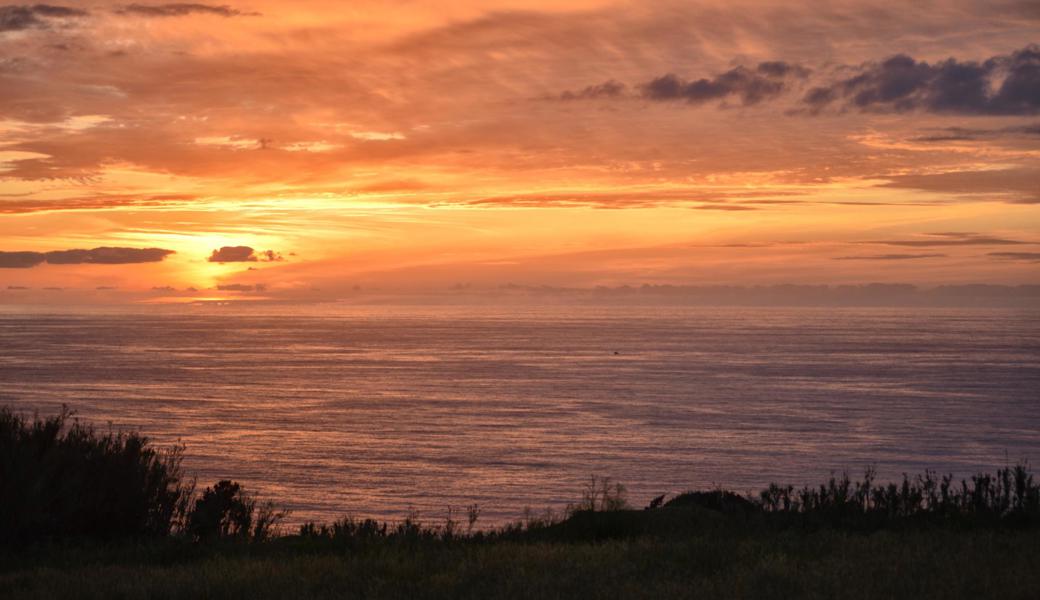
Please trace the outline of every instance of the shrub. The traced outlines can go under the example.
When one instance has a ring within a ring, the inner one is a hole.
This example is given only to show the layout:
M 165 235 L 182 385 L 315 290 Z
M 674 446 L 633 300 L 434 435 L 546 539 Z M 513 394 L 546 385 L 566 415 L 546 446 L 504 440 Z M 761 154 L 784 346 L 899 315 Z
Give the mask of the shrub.
M 272 534 L 273 527 L 289 513 L 285 510 L 276 511 L 273 504 L 269 503 L 259 506 L 256 499 L 245 494 L 239 484 L 228 480 L 222 480 L 212 487 L 206 488 L 195 502 L 188 519 L 186 531 L 193 539 L 204 540 L 220 538 L 259 541 L 266 539 Z
M 76 537 L 109 538 L 167 535 L 182 523 L 186 515 L 194 484 L 183 480 L 181 466 L 183 447 L 157 450 L 149 445 L 149 439 L 136 433 L 102 433 L 73 419 L 73 413 L 64 407 L 58 415 L 43 420 L 37 416 L 31 420 L 13 413 L 7 408 L 0 408 L 0 542 L 15 545 L 44 540 Z

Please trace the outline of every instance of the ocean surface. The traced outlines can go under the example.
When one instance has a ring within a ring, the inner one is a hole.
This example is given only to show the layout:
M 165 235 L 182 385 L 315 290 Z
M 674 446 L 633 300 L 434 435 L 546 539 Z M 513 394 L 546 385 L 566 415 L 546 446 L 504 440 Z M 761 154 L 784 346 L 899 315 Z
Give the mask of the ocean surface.
M 204 486 L 228 477 L 293 510 L 292 523 L 349 516 L 399 519 L 412 512 L 425 521 L 442 521 L 450 507 L 482 506 L 481 525 L 492 525 L 577 500 L 589 475 L 608 476 L 626 484 L 630 501 L 637 506 L 662 493 L 720 486 L 747 493 L 771 482 L 816 483 L 833 473 L 875 465 L 882 480 L 930 469 L 962 475 L 1025 460 L 1040 463 L 1040 310 L 671 308 L 651 307 L 374 307 L 244 308 L 238 306 L 104 312 L 31 313 L 0 308 L 0 404 L 51 415 L 66 403 L 86 422 L 143 432 L 161 445 L 186 444 L 186 466 Z

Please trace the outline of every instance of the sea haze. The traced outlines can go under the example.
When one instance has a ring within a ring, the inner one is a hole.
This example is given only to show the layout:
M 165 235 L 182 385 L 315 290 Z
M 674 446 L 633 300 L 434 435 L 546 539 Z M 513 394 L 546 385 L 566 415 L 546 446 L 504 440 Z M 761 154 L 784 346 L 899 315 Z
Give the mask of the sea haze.
M 204 486 L 228 477 L 293 510 L 292 522 L 348 515 L 395 519 L 414 512 L 427 521 L 444 519 L 448 508 L 480 504 L 485 526 L 521 517 L 526 506 L 537 512 L 577 499 L 588 475 L 610 476 L 627 485 L 634 505 L 661 493 L 718 486 L 749 492 L 769 482 L 814 483 L 834 472 L 876 465 L 883 480 L 929 468 L 962 475 L 1023 460 L 1040 460 L 1040 311 L 1003 309 L 820 309 L 599 307 L 501 308 L 477 307 L 360 307 L 284 308 L 200 307 L 124 314 L 0 312 L 0 402 L 27 413 L 52 414 L 65 403 L 83 419 L 107 427 L 139 430 L 163 446 L 180 441 L 187 446 L 186 466 Z

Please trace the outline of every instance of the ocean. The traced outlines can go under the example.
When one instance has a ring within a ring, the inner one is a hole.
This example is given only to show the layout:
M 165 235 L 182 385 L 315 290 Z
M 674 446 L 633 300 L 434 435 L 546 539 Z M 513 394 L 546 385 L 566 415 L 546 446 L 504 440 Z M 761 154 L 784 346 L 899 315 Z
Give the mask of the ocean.
M 26 413 L 53 414 L 65 403 L 82 419 L 106 428 L 138 430 L 160 445 L 186 444 L 185 466 L 204 486 L 226 477 L 293 511 L 289 524 L 349 516 L 397 520 L 411 514 L 429 523 L 478 503 L 483 526 L 495 525 L 577 501 L 589 476 L 610 477 L 627 486 L 630 503 L 639 507 L 658 494 L 717 487 L 749 493 L 770 482 L 811 484 L 847 469 L 854 476 L 873 465 L 883 480 L 932 469 L 961 476 L 1022 461 L 1040 461 L 1040 310 L 985 309 L 609 307 L 327 306 L 304 307 L 210 306 L 114 311 L 0 309 L 0 403 Z

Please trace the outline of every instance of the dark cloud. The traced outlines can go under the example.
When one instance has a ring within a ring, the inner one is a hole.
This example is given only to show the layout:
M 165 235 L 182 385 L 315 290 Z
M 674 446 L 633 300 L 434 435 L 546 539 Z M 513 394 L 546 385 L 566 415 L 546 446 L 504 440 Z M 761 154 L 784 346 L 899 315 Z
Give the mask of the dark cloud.
M 802 67 L 782 62 L 762 62 L 753 70 L 743 66 L 739 66 L 709 79 L 703 78 L 693 81 L 686 81 L 674 74 L 668 74 L 652 80 L 641 87 L 643 96 L 651 100 L 662 101 L 683 100 L 692 104 L 738 97 L 744 105 L 752 105 L 779 95 L 786 89 L 788 77 L 806 77 L 810 71 Z
M 928 239 L 900 240 L 882 240 L 870 241 L 865 243 L 910 247 L 931 247 L 1015 245 L 1027 244 L 1031 242 L 994 237 L 971 232 L 939 232 L 925 234 Z
M 991 252 L 986 255 L 1005 260 L 1035 262 L 1040 262 L 1040 252 Z
M 35 14 L 46 17 L 62 18 L 87 16 L 88 12 L 80 9 L 63 6 L 41 4 L 37 4 L 30 7 Z
M 154 262 L 160 262 L 167 256 L 174 253 L 174 251 L 157 248 L 138 248 L 101 247 L 88 250 L 77 249 L 61 251 L 46 252 L 46 261 L 50 264 L 105 264 L 109 265 L 122 264 L 132 264 Z
M 563 100 L 596 99 L 603 98 L 611 99 L 623 96 L 627 90 L 627 86 L 624 84 L 612 79 L 600 84 L 588 86 L 578 91 L 566 91 L 561 94 L 559 98 Z
M 224 17 L 247 16 L 254 16 L 258 13 L 245 13 L 226 5 L 211 5 L 196 3 L 168 3 L 155 5 L 137 4 L 124 5 L 116 9 L 116 13 L 150 17 L 175 17 L 193 14 L 210 14 Z
M 803 67 L 780 61 L 761 62 L 753 69 L 744 66 L 740 66 L 710 78 L 687 81 L 674 74 L 666 74 L 639 86 L 642 97 L 657 101 L 683 100 L 692 104 L 738 97 L 744 105 L 752 105 L 784 92 L 787 78 L 806 78 L 811 71 Z M 590 86 L 578 91 L 565 91 L 558 97 L 562 100 L 617 98 L 625 96 L 628 88 L 625 84 L 612 79 L 601 84 Z
M 802 78 L 808 77 L 812 71 L 802 66 L 780 61 L 767 61 L 759 64 L 756 69 L 758 73 L 776 78 L 781 78 L 791 76 Z
M 905 54 L 898 54 L 880 62 L 873 62 L 854 67 L 843 67 L 839 72 L 848 73 L 850 69 L 856 74 L 811 88 L 801 100 L 809 113 L 817 113 L 829 107 L 875 112 L 900 112 L 916 110 L 939 113 L 979 115 L 1026 115 L 1040 113 L 1040 46 L 1030 45 L 1009 54 L 994 56 L 980 62 L 949 59 L 935 63 L 919 61 Z M 776 98 L 791 87 L 791 81 L 807 79 L 812 71 L 802 66 L 782 61 L 761 62 L 754 68 L 739 66 L 710 78 L 686 80 L 675 74 L 665 74 L 637 87 L 643 97 L 655 101 L 683 101 L 694 104 L 738 98 L 743 105 L 752 105 Z M 627 89 L 623 84 L 611 80 L 602 84 L 560 94 L 562 100 L 622 97 Z
M 284 260 L 281 255 L 271 250 L 261 251 L 256 251 L 252 248 L 248 246 L 226 246 L 213 251 L 208 260 L 210 262 L 225 263 L 236 262 L 276 262 Z
M 865 111 L 898 112 L 917 110 L 940 113 L 979 115 L 1025 115 L 1040 112 L 1040 47 L 1031 45 L 1007 55 L 999 55 L 980 62 L 969 61 L 961 62 L 952 58 L 933 64 L 917 60 L 904 54 L 893 56 L 880 63 L 869 63 L 860 67 L 857 75 L 809 91 L 802 101 L 815 113 L 841 100 L 841 106 Z
M 90 250 L 79 249 L 45 252 L 0 252 L 0 268 L 31 268 L 44 263 L 60 265 L 79 264 L 104 264 L 109 265 L 159 262 L 175 251 L 156 248 L 142 248 L 98 247 Z
M 87 11 L 63 6 L 40 4 L 35 5 L 16 5 L 0 6 L 0 32 L 11 31 L 17 31 L 46 26 L 45 18 L 71 18 L 87 16 Z
M 817 87 L 810 90 L 802 100 L 810 106 L 813 111 L 817 111 L 834 101 L 837 97 L 837 93 L 833 90 L 825 87 Z
M 217 285 L 217 291 L 249 292 L 262 292 L 266 291 L 266 285 L 262 284 L 258 284 L 254 285 L 234 283 L 232 284 Z
M 246 246 L 226 246 L 213 251 L 208 260 L 210 262 L 217 262 L 221 263 L 230 262 L 242 262 L 257 261 L 253 248 Z
M 946 257 L 946 254 L 932 253 L 934 254 L 890 254 L 872 255 L 846 256 L 834 257 L 833 260 L 879 260 L 883 261 L 892 260 L 909 260 Z

